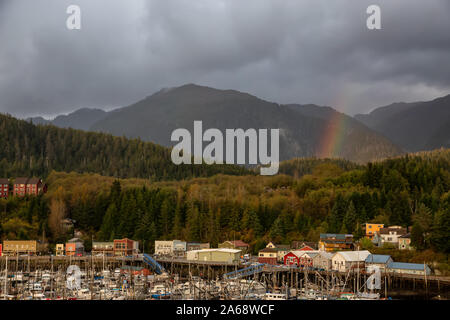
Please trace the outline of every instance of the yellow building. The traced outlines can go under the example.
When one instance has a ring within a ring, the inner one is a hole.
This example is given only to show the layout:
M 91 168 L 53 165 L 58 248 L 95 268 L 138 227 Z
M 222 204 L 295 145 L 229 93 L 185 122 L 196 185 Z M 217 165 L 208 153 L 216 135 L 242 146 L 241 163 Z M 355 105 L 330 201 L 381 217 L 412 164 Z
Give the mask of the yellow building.
M 192 261 L 200 261 L 230 263 L 240 262 L 240 256 L 242 252 L 241 250 L 224 248 L 220 248 L 218 249 L 213 249 L 193 250 L 187 252 L 187 260 Z
M 384 224 L 378 224 L 366 223 L 365 226 L 365 232 L 366 238 L 373 239 L 374 235 L 378 233 L 378 234 L 380 233 L 380 229 L 384 228 Z
M 7 240 L 3 241 L 3 255 L 14 256 L 12 255 L 30 254 L 35 255 L 37 250 L 37 243 L 35 240 L 25 241 L 17 240 L 19 241 L 12 241 Z
M 56 244 L 56 256 L 64 256 L 65 251 L 65 247 L 64 244 Z

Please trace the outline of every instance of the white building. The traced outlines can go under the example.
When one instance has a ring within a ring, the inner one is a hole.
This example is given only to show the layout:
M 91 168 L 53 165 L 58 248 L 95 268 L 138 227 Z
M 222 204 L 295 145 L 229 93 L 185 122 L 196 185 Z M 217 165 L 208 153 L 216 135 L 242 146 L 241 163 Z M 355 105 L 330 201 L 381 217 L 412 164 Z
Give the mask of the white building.
M 388 243 L 398 246 L 399 241 L 399 237 L 403 236 L 403 235 L 407 234 L 407 229 L 399 226 L 390 226 L 392 227 L 385 228 L 381 228 L 380 230 L 381 244 Z
M 359 268 L 363 269 L 365 265 L 365 259 L 370 255 L 370 251 L 364 250 L 362 251 L 341 251 L 337 252 L 332 256 L 331 261 L 332 263 L 331 268 L 336 271 L 343 272 L 348 272 L 348 271 L 359 267 Z
M 327 271 L 331 270 L 332 260 L 333 253 L 323 251 L 319 251 L 317 255 L 313 258 L 313 267 L 318 269 L 322 269 L 326 271 Z
M 185 255 L 186 249 L 186 242 L 178 240 L 166 241 L 157 241 L 159 240 L 155 241 L 155 254 L 160 255 L 181 256 Z

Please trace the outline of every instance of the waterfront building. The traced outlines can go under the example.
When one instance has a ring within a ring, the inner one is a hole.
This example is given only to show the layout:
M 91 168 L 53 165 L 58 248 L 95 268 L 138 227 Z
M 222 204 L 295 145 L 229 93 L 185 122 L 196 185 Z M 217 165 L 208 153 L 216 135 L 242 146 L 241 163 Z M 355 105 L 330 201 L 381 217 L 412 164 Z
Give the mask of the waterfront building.
M 116 239 L 113 241 L 114 245 L 113 249 L 114 255 L 115 256 L 131 256 L 138 253 L 138 242 L 127 238 L 123 238 L 125 239 Z
M 206 249 L 210 249 L 210 243 L 206 243 L 192 242 L 187 242 L 186 247 L 186 251 L 199 250 Z
M 237 249 L 221 248 L 215 249 L 208 249 L 188 251 L 187 254 L 187 260 L 192 261 L 218 262 L 227 263 L 238 263 L 240 260 L 240 256 L 242 251 Z
M 12 256 L 24 254 L 28 254 L 35 255 L 37 251 L 37 241 L 33 240 L 7 240 L 3 241 L 3 253 L 1 253 L 5 256 Z
M 424 275 L 429 275 L 431 274 L 431 270 L 428 265 L 424 264 L 408 263 L 396 262 L 392 262 L 387 266 L 387 271 L 393 273 L 405 274 Z
M 312 267 L 313 265 L 313 257 L 314 257 L 320 252 L 318 251 L 307 251 L 293 250 L 295 251 L 291 251 L 284 256 L 284 264 L 290 266 L 295 265 L 301 267 Z
M 379 267 L 381 272 L 385 272 L 387 268 L 388 265 L 393 262 L 393 260 L 390 255 L 386 255 L 370 254 L 365 260 L 365 266 L 366 268 L 370 266 L 377 266 Z
M 65 254 L 65 245 L 63 244 L 56 244 L 55 253 L 56 256 L 64 256 Z
M 340 251 L 335 253 L 331 258 L 332 262 L 332 270 L 342 272 L 347 272 L 354 269 L 364 269 L 365 265 L 365 260 L 371 253 L 366 250 L 361 251 Z
M 258 262 L 267 264 L 276 265 L 278 261 L 277 254 L 278 256 L 278 251 L 276 248 L 266 247 L 258 252 Z
M 155 254 L 159 255 L 163 255 L 176 256 L 181 257 L 185 255 L 187 247 L 187 243 L 184 241 L 176 240 L 166 241 L 156 240 L 155 243 Z
M 284 263 L 284 256 L 291 250 L 290 245 L 278 244 L 274 244 L 273 242 L 269 242 L 266 246 L 266 248 L 275 249 L 277 253 L 276 258 L 277 258 L 277 262 Z
M 332 262 L 331 257 L 332 259 L 333 254 L 329 252 L 323 251 L 318 251 L 317 255 L 313 257 L 313 267 L 319 269 L 326 271 L 327 271 L 331 270 L 331 266 Z
M 84 254 L 84 245 L 82 240 L 78 238 L 72 238 L 67 242 L 65 246 L 66 256 L 80 256 Z
M 96 242 L 94 241 L 92 245 L 92 255 L 96 255 L 113 256 L 114 254 L 114 242 Z

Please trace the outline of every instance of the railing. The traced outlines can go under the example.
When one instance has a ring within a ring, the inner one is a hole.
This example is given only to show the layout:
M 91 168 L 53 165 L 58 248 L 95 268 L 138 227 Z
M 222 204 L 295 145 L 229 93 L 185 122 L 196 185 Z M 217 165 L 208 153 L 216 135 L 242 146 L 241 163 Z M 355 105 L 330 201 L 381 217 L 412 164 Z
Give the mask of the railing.
M 225 274 L 224 275 L 224 279 L 236 279 L 255 274 L 263 271 L 265 264 L 259 264 L 238 270 Z
M 155 260 L 150 256 L 149 255 L 144 253 L 143 256 L 143 261 L 152 267 L 152 268 L 157 274 L 161 274 L 164 272 L 164 268 Z

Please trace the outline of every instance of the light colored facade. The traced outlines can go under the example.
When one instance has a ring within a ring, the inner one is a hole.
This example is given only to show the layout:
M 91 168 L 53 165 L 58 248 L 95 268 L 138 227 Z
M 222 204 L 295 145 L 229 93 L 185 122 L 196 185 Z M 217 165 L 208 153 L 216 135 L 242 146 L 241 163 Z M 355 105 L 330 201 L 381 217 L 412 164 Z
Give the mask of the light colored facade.
M 332 270 L 331 269 L 332 260 L 331 259 L 333 255 L 332 253 L 323 251 L 319 251 L 317 255 L 313 258 L 313 267 L 318 269 L 322 269 L 326 271 Z
M 210 243 L 204 243 L 192 242 L 188 242 L 186 245 L 186 251 L 199 250 L 206 249 L 210 249 Z
M 65 245 L 63 244 L 56 244 L 55 252 L 56 256 L 64 256 L 65 252 Z
M 383 244 L 387 243 L 395 245 L 398 245 L 399 240 L 399 236 L 400 237 L 406 234 L 407 232 L 406 228 L 403 228 L 399 226 L 390 226 L 392 227 L 384 228 L 380 229 L 381 243 Z
M 185 253 L 187 248 L 187 243 L 183 241 L 177 240 L 173 240 L 171 241 L 155 241 L 155 254 L 159 255 L 180 256 L 184 256 Z
M 37 250 L 37 241 L 33 240 L 26 241 L 16 240 L 12 241 L 8 240 L 4 240 L 6 241 L 3 241 L 3 254 L 4 256 L 8 256 L 26 254 L 30 254 L 35 255 Z
M 285 245 L 275 244 L 273 242 L 269 242 L 266 246 L 266 248 L 271 249 L 275 249 L 277 253 L 276 255 L 277 261 L 283 263 L 284 259 L 284 256 L 291 251 L 290 247 L 289 245 Z
M 366 258 L 365 263 L 365 267 L 367 268 L 371 266 L 375 266 L 379 268 L 381 272 L 386 272 L 387 268 L 388 265 L 393 262 L 393 259 L 388 255 L 383 255 L 371 254 Z
M 155 243 L 155 254 L 160 255 L 171 255 L 171 254 L 173 250 L 173 242 L 171 241 L 162 241 L 156 240 Z
M 425 264 L 405 263 L 397 262 L 393 262 L 388 265 L 387 270 L 388 272 L 402 274 L 425 275 L 430 275 L 431 273 L 431 269 Z
M 331 259 L 332 263 L 332 270 L 343 272 L 347 272 L 353 269 L 358 268 L 363 269 L 365 266 L 365 262 L 366 258 L 370 255 L 370 252 L 366 250 L 362 251 L 341 251 L 337 252 L 333 255 Z
M 239 262 L 242 251 L 237 249 L 220 248 L 216 249 L 210 249 L 187 251 L 187 260 L 192 261 L 217 262 L 228 263 L 232 263 Z
M 406 235 L 401 236 L 398 238 L 399 250 L 410 250 L 414 249 L 411 247 L 411 236 L 410 234 L 406 234 Z
M 278 258 L 278 250 L 274 247 L 266 247 L 258 252 L 258 262 L 263 263 L 270 264 L 274 265 L 277 264 Z
M 110 256 L 114 255 L 114 242 L 93 242 L 92 249 L 92 254 L 95 255 L 100 255 Z

